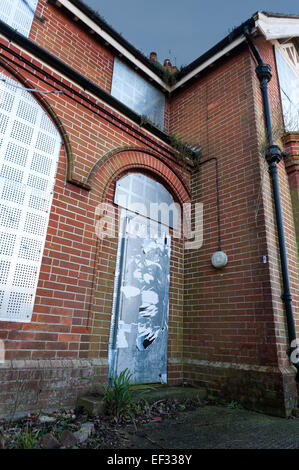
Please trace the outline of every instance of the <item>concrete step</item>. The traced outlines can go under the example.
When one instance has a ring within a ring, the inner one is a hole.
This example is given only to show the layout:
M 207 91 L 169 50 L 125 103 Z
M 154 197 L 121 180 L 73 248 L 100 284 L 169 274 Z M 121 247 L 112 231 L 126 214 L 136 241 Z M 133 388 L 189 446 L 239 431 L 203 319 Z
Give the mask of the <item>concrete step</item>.
M 207 392 L 204 388 L 184 387 L 173 387 L 162 385 L 154 385 L 145 390 L 140 391 L 138 390 L 134 390 L 134 385 L 132 388 L 134 402 L 138 402 L 139 400 L 144 399 L 150 404 L 151 404 L 159 400 L 174 399 L 179 402 L 183 402 L 188 399 L 193 400 L 199 400 L 201 401 L 207 398 Z M 76 404 L 76 408 L 83 410 L 90 416 L 104 415 L 104 406 L 103 395 L 97 394 L 99 395 L 86 395 L 78 398 Z

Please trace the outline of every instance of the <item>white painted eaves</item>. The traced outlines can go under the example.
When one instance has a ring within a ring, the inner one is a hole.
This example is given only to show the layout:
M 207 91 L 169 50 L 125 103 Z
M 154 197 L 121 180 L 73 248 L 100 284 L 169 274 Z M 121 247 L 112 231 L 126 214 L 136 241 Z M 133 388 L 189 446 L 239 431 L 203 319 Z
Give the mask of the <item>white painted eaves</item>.
M 236 39 L 205 61 L 185 75 L 175 84 L 172 86 L 167 85 L 157 74 L 138 59 L 134 54 L 129 51 L 87 15 L 77 7 L 69 0 L 59 0 L 59 4 L 63 5 L 70 12 L 115 49 L 119 55 L 124 57 L 132 64 L 134 68 L 139 70 L 146 74 L 149 79 L 157 84 L 165 90 L 170 93 L 175 90 L 186 84 L 189 80 L 193 78 L 208 67 L 212 66 L 216 61 L 227 54 L 239 45 L 245 41 L 245 37 L 241 35 Z M 255 27 L 252 33 L 257 32 L 262 34 L 266 40 L 271 40 L 288 38 L 293 37 L 299 37 L 299 17 L 288 17 L 267 15 L 259 11 L 254 17 L 255 21 Z
M 170 91 L 170 87 L 157 75 L 149 68 L 140 61 L 131 53 L 98 25 L 80 10 L 68 0 L 59 0 L 59 3 L 66 8 L 91 29 L 100 36 L 108 43 L 116 49 L 120 54 L 128 59 L 132 63 L 145 73 L 146 73 L 148 77 L 164 88 L 166 91 Z
M 245 41 L 245 37 L 241 36 L 196 68 L 186 75 L 174 85 L 172 86 L 167 85 L 158 75 L 144 64 L 109 34 L 84 13 L 69 0 L 59 0 L 59 3 L 71 12 L 75 17 L 79 19 L 87 26 L 97 34 L 105 41 L 118 51 L 119 55 L 124 57 L 131 62 L 133 66 L 138 68 L 148 76 L 153 81 L 162 87 L 166 92 L 171 92 L 188 82 L 188 81 L 206 68 L 210 66 L 217 60 L 232 50 L 240 44 Z
M 197 67 L 188 74 L 186 75 L 173 86 L 172 85 L 171 91 L 173 91 L 178 88 L 184 84 L 189 80 L 195 76 L 206 68 L 210 66 L 217 60 L 229 52 L 240 44 L 244 41 L 245 41 L 245 36 L 240 36 L 240 37 L 224 48 L 199 66 Z
M 257 13 L 256 26 L 258 31 L 262 33 L 266 40 L 282 39 L 287 38 L 295 37 L 299 37 L 299 18 L 267 16 L 263 13 L 259 12 Z

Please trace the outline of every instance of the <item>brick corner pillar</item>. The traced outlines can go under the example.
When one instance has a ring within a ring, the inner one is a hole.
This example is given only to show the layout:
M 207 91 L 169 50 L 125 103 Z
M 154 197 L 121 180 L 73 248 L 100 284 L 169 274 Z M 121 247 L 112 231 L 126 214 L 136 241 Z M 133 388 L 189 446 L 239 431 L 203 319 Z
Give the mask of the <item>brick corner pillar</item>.
M 289 132 L 284 135 L 283 140 L 285 151 L 287 155 L 285 158 L 285 166 L 288 177 L 290 188 L 291 197 L 292 203 L 296 234 L 298 248 L 299 246 L 299 132 Z

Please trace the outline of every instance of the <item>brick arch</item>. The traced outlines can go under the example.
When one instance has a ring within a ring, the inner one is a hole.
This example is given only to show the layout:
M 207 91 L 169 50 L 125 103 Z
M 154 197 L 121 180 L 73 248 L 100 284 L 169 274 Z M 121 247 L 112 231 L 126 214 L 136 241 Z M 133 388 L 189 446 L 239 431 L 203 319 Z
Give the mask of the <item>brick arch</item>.
M 103 158 L 94 165 L 88 176 L 88 182 L 97 195 L 99 201 L 103 201 L 112 182 L 118 179 L 122 174 L 131 170 L 138 170 L 152 175 L 166 186 L 175 197 L 182 204 L 191 201 L 190 192 L 185 181 L 179 176 L 173 167 L 171 168 L 166 162 L 162 161 L 160 155 L 145 148 L 133 147 L 129 148 L 119 148 L 106 154 Z
M 130 172 L 141 172 L 160 182 L 174 196 L 174 200 L 180 204 L 189 203 L 191 198 L 189 193 L 188 184 L 179 173 L 181 169 L 179 165 L 172 161 L 163 161 L 161 156 L 145 148 L 136 147 L 118 148 L 103 157 L 99 160 L 90 173 L 88 183 L 92 189 L 89 193 L 90 203 L 95 206 L 102 202 L 108 202 L 107 214 L 118 219 L 120 215 L 119 211 L 112 210 L 114 187 L 116 180 Z M 90 308 L 87 323 L 90 335 L 96 337 L 100 334 L 100 341 L 91 341 L 88 354 L 91 357 L 108 358 L 110 330 L 113 307 L 114 283 L 117 261 L 118 239 L 118 226 L 116 222 L 113 236 L 104 238 L 96 237 L 93 262 L 92 287 L 90 298 Z M 177 328 L 178 322 L 182 324 L 183 312 L 182 296 L 177 296 L 177 286 L 183 283 L 182 273 L 183 269 L 183 237 L 173 237 L 170 262 L 170 282 L 169 299 L 170 303 L 169 332 L 169 344 L 179 344 L 181 328 Z M 175 345 L 173 350 L 169 349 L 169 358 L 176 357 Z M 167 364 L 170 376 L 172 372 L 172 364 Z M 104 374 L 108 375 L 108 364 L 106 367 Z
M 66 169 L 66 176 L 68 181 L 72 179 L 73 167 L 73 157 L 71 144 L 66 130 L 62 122 L 52 106 L 45 98 L 41 93 L 31 92 L 35 99 L 48 115 L 53 122 L 59 133 L 60 134 L 65 151 L 67 168 Z M 26 88 L 35 88 L 35 86 L 17 70 L 12 66 L 2 57 L 0 57 L 0 64 L 3 68 L 5 70 L 22 85 Z

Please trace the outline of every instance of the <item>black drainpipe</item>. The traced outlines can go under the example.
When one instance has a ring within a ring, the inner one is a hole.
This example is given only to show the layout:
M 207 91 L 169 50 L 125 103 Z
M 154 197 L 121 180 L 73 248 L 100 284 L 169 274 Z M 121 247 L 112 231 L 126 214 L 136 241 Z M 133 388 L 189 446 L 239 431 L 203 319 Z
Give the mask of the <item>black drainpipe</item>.
M 275 207 L 275 211 L 279 244 L 281 264 L 283 284 L 283 293 L 281 297 L 285 306 L 288 334 L 290 346 L 287 352 L 290 362 L 297 368 L 296 381 L 299 382 L 299 366 L 296 353 L 292 354 L 297 349 L 296 338 L 296 333 L 292 307 L 292 296 L 290 290 L 290 284 L 286 248 L 281 204 L 277 170 L 277 165 L 282 158 L 282 153 L 280 147 L 274 144 L 268 92 L 268 83 L 272 77 L 270 65 L 264 63 L 262 58 L 258 50 L 252 41 L 250 36 L 248 27 L 245 26 L 243 32 L 247 40 L 249 46 L 258 64 L 255 70 L 260 83 L 260 88 L 262 92 L 265 122 L 269 145 L 265 156 L 269 167 L 268 171 L 271 177 Z

